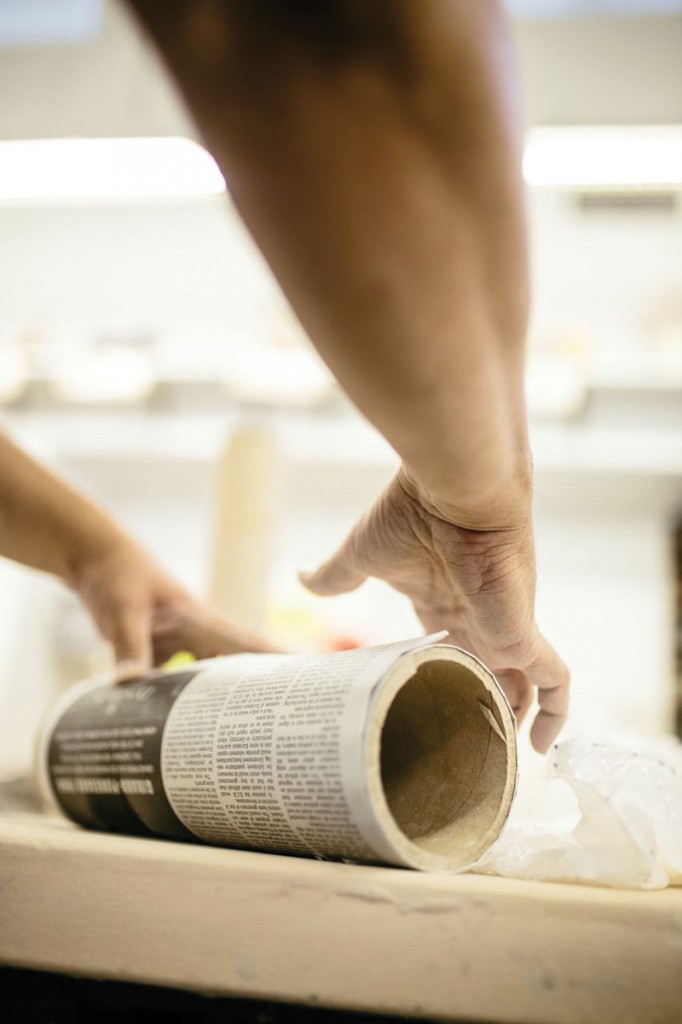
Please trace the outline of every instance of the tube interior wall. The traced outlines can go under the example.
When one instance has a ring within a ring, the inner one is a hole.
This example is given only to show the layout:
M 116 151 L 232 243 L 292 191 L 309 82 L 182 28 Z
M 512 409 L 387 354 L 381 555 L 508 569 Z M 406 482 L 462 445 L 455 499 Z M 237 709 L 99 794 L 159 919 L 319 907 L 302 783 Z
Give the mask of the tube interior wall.
M 507 746 L 492 728 L 481 709 L 482 703 L 490 710 L 504 734 L 505 728 L 489 690 L 469 668 L 451 661 L 430 661 L 421 665 L 396 695 L 387 713 L 381 736 L 381 775 L 386 801 L 396 824 L 408 840 L 425 851 L 448 858 L 452 867 L 465 866 L 477 859 L 498 816 L 504 795 L 508 771 Z

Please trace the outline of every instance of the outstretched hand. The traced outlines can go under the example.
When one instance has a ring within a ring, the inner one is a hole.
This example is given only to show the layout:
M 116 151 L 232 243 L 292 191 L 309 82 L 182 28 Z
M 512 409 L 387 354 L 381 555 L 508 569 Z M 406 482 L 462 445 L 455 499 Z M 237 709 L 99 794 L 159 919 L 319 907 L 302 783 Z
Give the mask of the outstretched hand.
M 187 651 L 199 659 L 242 652 L 270 653 L 276 650 L 265 637 L 241 626 L 199 601 L 162 570 L 145 551 L 127 538 L 121 538 L 101 555 L 88 561 L 78 569 L 72 584 L 102 635 L 111 643 L 116 661 L 116 676 L 119 681 L 126 681 L 162 664 L 178 651 Z
M 538 629 L 534 619 L 535 561 L 531 519 L 506 529 L 476 529 L 458 527 L 422 496 L 418 487 L 401 471 L 349 536 L 337 553 L 317 571 L 300 577 L 309 590 L 321 595 L 334 595 L 353 590 L 369 576 L 383 579 L 412 600 L 416 613 L 428 633 L 448 629 L 449 641 L 476 655 L 492 669 L 505 692 L 520 723 L 533 702 L 533 689 L 537 688 L 539 709 L 530 732 L 534 748 L 545 753 L 559 732 L 567 717 L 570 675 L 566 665 Z

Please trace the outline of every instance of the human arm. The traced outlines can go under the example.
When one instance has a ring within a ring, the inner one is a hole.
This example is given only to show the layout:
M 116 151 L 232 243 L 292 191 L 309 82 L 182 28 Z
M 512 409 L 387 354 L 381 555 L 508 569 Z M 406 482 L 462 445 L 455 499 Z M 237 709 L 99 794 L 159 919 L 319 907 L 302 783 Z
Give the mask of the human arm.
M 0 431 L 0 555 L 54 575 L 78 594 L 103 636 L 112 644 L 119 678 L 128 678 L 164 661 L 179 650 L 187 650 L 199 658 L 245 650 L 270 650 L 268 642 L 227 620 L 195 599 L 176 581 L 102 509 L 30 457 Z
M 534 624 L 535 568 L 531 507 L 532 475 L 523 392 L 523 366 L 528 313 L 528 266 L 520 168 L 520 128 L 515 77 L 503 14 L 493 0 L 377 0 L 373 2 L 290 0 L 130 0 L 174 74 L 207 143 L 226 175 L 231 195 L 310 336 L 347 393 L 402 457 L 403 470 L 338 555 L 307 582 L 320 593 L 335 593 L 358 584 L 367 574 L 383 578 L 410 596 L 426 628 L 448 628 L 452 639 L 486 660 L 497 673 L 521 716 L 538 686 L 541 709 L 532 733 L 534 745 L 545 750 L 562 725 L 567 709 L 568 671 Z

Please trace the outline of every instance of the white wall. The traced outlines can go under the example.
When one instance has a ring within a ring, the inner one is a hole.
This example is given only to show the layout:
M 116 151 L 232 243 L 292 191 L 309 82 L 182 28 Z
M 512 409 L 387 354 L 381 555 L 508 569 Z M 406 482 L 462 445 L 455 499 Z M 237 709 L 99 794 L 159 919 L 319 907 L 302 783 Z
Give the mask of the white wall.
M 255 332 L 267 312 L 275 319 L 283 303 L 262 260 L 226 201 L 208 200 L 192 205 L 135 205 L 119 203 L 108 206 L 27 209 L 0 207 L 0 231 L 4 240 L 0 256 L 0 323 L 28 329 L 47 340 L 63 338 L 65 342 L 92 339 L 107 332 L 147 333 L 194 346 L 229 344 L 231 338 Z
M 518 24 L 516 34 L 521 55 L 531 123 L 541 124 L 599 124 L 682 123 L 682 14 L 665 16 L 614 18 L 585 18 L 550 21 L 529 21 Z
M 138 30 L 123 3 L 106 0 L 103 34 L 91 42 L 76 45 L 2 51 L 0 58 L 0 138 L 45 138 L 66 136 L 113 137 L 132 135 L 174 135 L 191 133 L 192 128 L 154 52 Z
M 191 342 L 197 358 L 219 359 L 223 347 L 284 330 L 285 304 L 269 272 L 226 200 L 193 205 L 137 206 L 120 203 L 106 207 L 12 209 L 0 207 L 0 336 L 28 331 L 46 342 L 73 344 L 107 334 L 148 334 L 164 340 L 167 351 Z M 639 347 L 643 352 L 656 353 L 668 320 L 682 321 L 682 205 L 671 211 L 582 212 L 567 195 L 535 194 L 531 200 L 535 288 L 533 339 L 544 344 L 567 338 L 590 350 Z
M 541 344 L 560 334 L 593 351 L 619 349 L 624 355 L 635 350 L 655 355 L 662 343 L 661 335 L 671 318 L 677 322 L 682 344 L 682 195 L 678 195 L 674 209 L 581 210 L 575 198 L 562 193 L 536 192 L 530 198 L 534 288 L 533 340 Z

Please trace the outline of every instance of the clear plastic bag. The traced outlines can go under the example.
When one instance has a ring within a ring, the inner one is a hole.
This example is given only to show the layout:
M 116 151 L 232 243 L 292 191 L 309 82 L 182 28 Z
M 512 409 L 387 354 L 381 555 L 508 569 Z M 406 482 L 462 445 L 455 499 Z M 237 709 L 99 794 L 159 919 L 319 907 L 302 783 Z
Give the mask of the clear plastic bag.
M 522 781 L 516 805 L 504 834 L 474 870 L 511 877 L 627 888 L 662 888 L 670 884 L 682 884 L 682 755 L 679 746 L 668 755 L 654 756 L 593 742 L 569 740 L 556 745 L 548 759 L 548 774 L 544 779 Z

